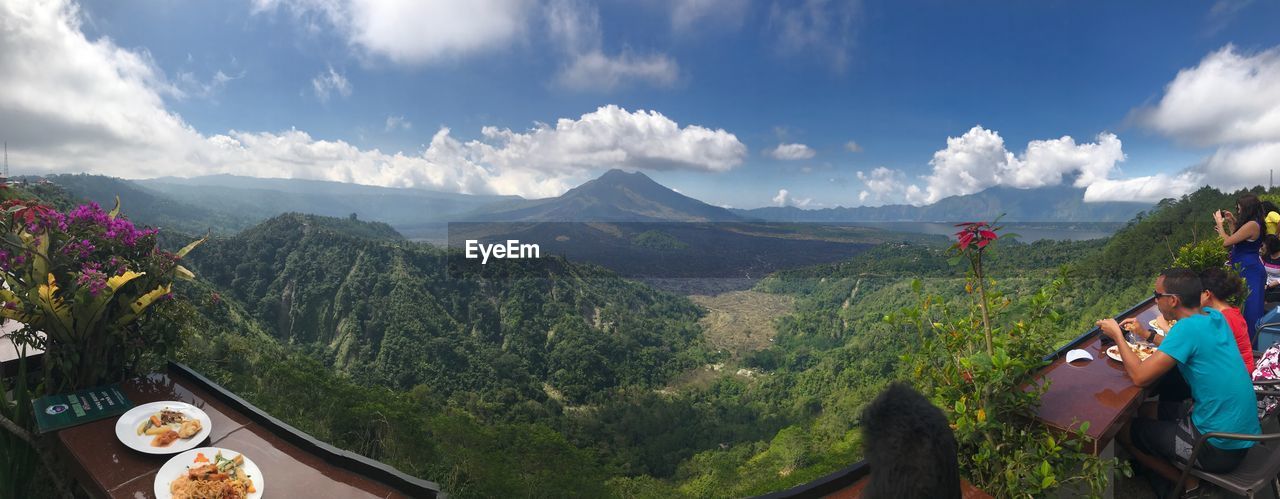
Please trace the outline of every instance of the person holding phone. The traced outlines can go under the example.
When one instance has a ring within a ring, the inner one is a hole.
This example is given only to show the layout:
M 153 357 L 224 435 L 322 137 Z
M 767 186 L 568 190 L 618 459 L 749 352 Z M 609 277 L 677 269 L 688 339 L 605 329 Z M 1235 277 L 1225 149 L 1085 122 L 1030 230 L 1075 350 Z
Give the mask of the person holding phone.
M 1256 195 L 1246 194 L 1237 199 L 1236 214 L 1223 210 L 1214 213 L 1216 230 L 1223 241 L 1223 246 L 1230 249 L 1230 264 L 1239 266 L 1240 274 L 1245 280 L 1249 293 L 1242 308 L 1242 313 L 1246 322 L 1251 348 L 1257 349 L 1257 322 L 1264 315 L 1265 309 L 1264 298 L 1265 294 L 1266 272 L 1260 253 L 1262 248 L 1266 215 L 1262 203 Z M 1224 225 L 1231 222 L 1232 232 L 1228 233 Z

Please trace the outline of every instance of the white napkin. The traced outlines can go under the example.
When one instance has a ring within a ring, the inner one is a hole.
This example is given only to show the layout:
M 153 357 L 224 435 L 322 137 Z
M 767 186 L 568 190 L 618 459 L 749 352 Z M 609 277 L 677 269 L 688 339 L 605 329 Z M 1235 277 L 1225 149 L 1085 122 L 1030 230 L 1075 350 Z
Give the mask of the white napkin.
M 1079 360 L 1094 360 L 1091 354 L 1085 350 L 1081 349 L 1074 349 L 1067 352 L 1066 357 L 1066 362 L 1070 363 Z

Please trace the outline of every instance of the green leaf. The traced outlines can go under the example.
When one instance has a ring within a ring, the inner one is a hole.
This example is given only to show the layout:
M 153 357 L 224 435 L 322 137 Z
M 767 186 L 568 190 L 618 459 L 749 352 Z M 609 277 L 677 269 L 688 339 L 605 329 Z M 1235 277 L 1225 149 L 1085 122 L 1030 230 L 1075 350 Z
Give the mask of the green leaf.
M 966 406 L 964 400 L 960 399 L 961 400 L 957 400 L 954 407 L 956 412 L 960 414 L 964 414 L 966 410 Z
M 1047 460 L 1042 461 L 1039 469 L 1041 475 L 1047 478 L 1052 478 L 1052 468 L 1050 464 Z

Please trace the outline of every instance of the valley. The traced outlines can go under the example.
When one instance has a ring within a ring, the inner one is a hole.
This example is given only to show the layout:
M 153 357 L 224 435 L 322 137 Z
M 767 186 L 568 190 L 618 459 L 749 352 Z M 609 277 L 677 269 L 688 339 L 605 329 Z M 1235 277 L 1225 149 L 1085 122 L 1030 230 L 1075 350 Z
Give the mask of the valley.
M 577 190 L 568 203 L 499 201 L 553 219 L 453 222 L 450 237 L 493 242 L 515 239 L 540 245 L 539 259 L 495 259 L 455 272 L 466 248 L 412 241 L 389 224 L 356 217 L 281 213 L 239 229 L 249 218 L 230 217 L 118 180 L 126 212 L 140 220 L 163 221 L 167 213 L 187 215 L 175 232 L 218 226 L 222 232 L 189 256 L 199 281 L 182 288 L 183 299 L 164 311 L 186 338 L 178 357 L 266 409 L 317 436 L 433 480 L 461 498 L 506 495 L 728 497 L 776 491 L 848 464 L 858 458 L 857 411 L 882 384 L 898 376 L 897 357 L 911 342 L 883 325 L 883 316 L 910 304 L 913 280 L 960 301 L 965 275 L 947 262 L 947 237 L 849 225 L 757 221 L 702 208 L 695 200 L 670 198 L 667 209 L 629 194 L 629 201 L 600 220 L 586 216 L 609 191 L 660 193 L 641 175 L 605 175 L 622 183 L 600 181 Z M 1010 241 L 994 254 L 995 275 L 1012 296 L 1025 296 L 1049 282 L 1060 265 L 1095 273 L 1089 262 L 1118 243 L 1113 239 L 1078 241 Z M 1101 287 L 1087 280 L 1066 299 L 1084 309 L 1106 310 L 1129 291 L 1092 296 Z M 1063 338 L 1084 326 L 1078 316 L 1062 317 Z M 291 403 L 301 395 L 328 409 L 323 415 Z M 574 480 L 527 479 L 574 474 Z

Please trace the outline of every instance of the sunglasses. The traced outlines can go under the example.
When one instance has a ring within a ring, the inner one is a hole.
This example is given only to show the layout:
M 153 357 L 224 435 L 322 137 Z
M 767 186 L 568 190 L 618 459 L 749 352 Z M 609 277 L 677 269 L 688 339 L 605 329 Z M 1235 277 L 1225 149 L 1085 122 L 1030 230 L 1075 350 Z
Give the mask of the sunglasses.
M 1161 293 L 1157 291 L 1153 291 L 1153 295 L 1152 296 L 1153 300 L 1158 300 L 1158 298 L 1166 296 L 1177 296 L 1176 294 L 1168 293 Z

